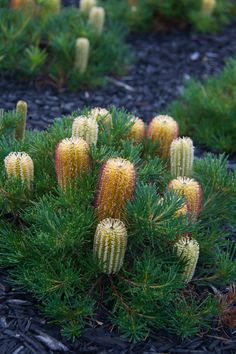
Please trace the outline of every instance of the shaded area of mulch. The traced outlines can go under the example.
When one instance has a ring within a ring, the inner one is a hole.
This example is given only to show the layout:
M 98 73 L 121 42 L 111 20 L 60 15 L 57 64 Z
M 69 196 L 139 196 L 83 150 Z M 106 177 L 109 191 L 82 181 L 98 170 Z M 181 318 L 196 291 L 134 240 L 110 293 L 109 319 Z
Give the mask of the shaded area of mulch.
M 105 107 L 112 105 L 123 107 L 144 119 L 148 121 L 156 114 L 164 111 L 166 105 L 180 93 L 185 82 L 191 77 L 200 79 L 219 72 L 222 68 L 225 59 L 236 54 L 236 21 L 222 30 L 218 35 L 206 34 L 198 34 L 193 32 L 177 30 L 171 33 L 144 34 L 130 37 L 129 41 L 131 49 L 134 54 L 135 62 L 131 66 L 127 74 L 121 78 L 108 77 L 108 83 L 105 87 L 76 92 L 69 92 L 65 90 L 58 92 L 50 86 L 36 88 L 31 82 L 17 83 L 13 80 L 5 79 L 0 79 L 0 108 L 13 109 L 20 98 L 29 102 L 29 115 L 28 126 L 41 129 L 52 122 L 54 118 L 63 115 L 69 114 L 74 110 L 79 110 L 86 106 L 100 106 Z
M 46 324 L 46 318 L 39 315 L 34 305 L 34 301 L 29 295 L 18 289 L 12 289 L 7 280 L 6 272 L 0 271 L 0 354 L 38 354 L 69 353 L 74 354 L 78 353 L 123 354 L 155 353 L 206 354 L 235 354 L 236 350 L 236 331 L 231 330 L 225 331 L 221 329 L 215 329 L 195 337 L 182 343 L 177 337 L 169 335 L 164 332 L 152 332 L 147 340 L 139 344 L 133 344 L 122 338 L 110 330 L 110 326 L 105 322 L 99 322 L 96 327 L 87 328 L 81 338 L 73 343 L 67 341 L 60 336 L 59 329 L 55 326 Z

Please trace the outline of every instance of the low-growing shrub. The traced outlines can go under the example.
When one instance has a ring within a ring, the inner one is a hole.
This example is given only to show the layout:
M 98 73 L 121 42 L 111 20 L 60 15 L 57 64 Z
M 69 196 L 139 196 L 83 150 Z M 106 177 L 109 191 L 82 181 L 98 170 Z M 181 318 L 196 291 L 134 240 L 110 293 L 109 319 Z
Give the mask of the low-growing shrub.
M 128 52 L 123 40 L 124 32 L 121 28 L 109 23 L 109 18 L 103 28 L 105 17 L 104 9 L 99 12 L 102 16 L 98 29 L 96 24 L 90 19 L 88 14 L 75 7 L 69 7 L 55 10 L 49 1 L 42 2 L 38 1 L 35 8 L 29 7 L 11 8 L 4 6 L 0 9 L 0 76 L 13 76 L 18 79 L 25 79 L 29 78 L 36 79 L 39 84 L 49 83 L 59 88 L 67 85 L 71 89 L 102 84 L 105 80 L 106 75 L 110 73 L 121 75 L 126 69 Z M 77 40 L 87 40 L 89 46 L 78 49 Z M 83 66 L 81 69 L 78 63 Z
M 180 98 L 173 102 L 167 110 L 176 118 L 180 125 L 181 134 L 185 134 L 193 136 L 198 143 L 203 145 L 212 151 L 219 152 L 236 153 L 236 148 L 235 144 L 236 138 L 236 90 L 235 86 L 236 74 L 236 60 L 233 59 L 228 61 L 222 73 L 218 75 L 209 78 L 202 82 L 191 80 L 187 85 Z
M 229 22 L 231 17 L 235 15 L 236 7 L 233 1 L 229 0 L 170 0 L 166 1 L 160 0 L 99 0 L 106 8 L 109 15 L 116 19 L 118 18 L 120 22 L 125 22 L 132 31 L 149 30 L 155 28 L 159 30 L 164 30 L 178 26 L 185 26 L 190 24 L 199 31 L 206 31 L 213 32 L 219 29 L 219 27 Z
M 222 314 L 225 308 L 211 289 L 227 286 L 236 279 L 235 241 L 232 237 L 231 227 L 235 224 L 236 174 L 227 170 L 226 158 L 208 155 L 203 159 L 192 162 L 193 145 L 188 141 L 185 149 L 179 149 L 180 141 L 171 141 L 171 158 L 162 155 L 165 134 L 170 137 L 170 127 L 165 128 L 166 123 L 171 121 L 170 117 L 158 117 L 148 130 L 154 134 L 144 137 L 144 124 L 123 110 L 85 109 L 79 119 L 76 114 L 58 120 L 46 131 L 26 131 L 20 140 L 14 139 L 16 125 L 11 127 L 12 133 L 0 138 L 0 160 L 2 164 L 0 175 L 0 208 L 1 212 L 0 231 L 0 266 L 8 268 L 12 281 L 32 293 L 41 305 L 41 310 L 62 327 L 62 333 L 72 339 L 80 335 L 82 329 L 88 323 L 96 326 L 109 317 L 111 327 L 115 325 L 121 334 L 134 341 L 145 339 L 151 329 L 165 329 L 183 338 L 194 335 L 201 329 L 208 329 Z M 162 136 L 154 133 L 158 118 Z M 16 114 L 8 111 L 5 121 Z M 171 175 L 171 171 L 177 171 L 178 165 L 179 176 Z M 187 168 L 188 177 L 182 175 Z

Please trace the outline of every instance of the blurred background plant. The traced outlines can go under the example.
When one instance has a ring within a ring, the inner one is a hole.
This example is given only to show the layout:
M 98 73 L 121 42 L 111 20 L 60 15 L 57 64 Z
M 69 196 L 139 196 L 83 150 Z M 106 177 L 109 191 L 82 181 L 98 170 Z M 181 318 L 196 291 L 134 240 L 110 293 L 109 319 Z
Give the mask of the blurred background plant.
M 236 12 L 236 5 L 234 1 L 230 0 L 154 0 L 100 0 L 100 2 L 106 9 L 108 13 L 112 18 L 126 24 L 132 31 L 147 31 L 155 28 L 158 30 L 167 30 L 171 28 L 182 27 L 188 25 L 192 25 L 196 30 L 206 32 L 213 32 L 219 29 L 223 25 L 229 22 L 231 18 Z
M 71 7 L 60 9 L 60 1 L 56 0 L 51 1 L 41 0 L 17 0 L 11 2 L 11 9 L 6 1 L 0 0 L 0 75 L 21 79 L 32 78 L 37 78 L 39 83 L 50 83 L 61 89 L 66 83 L 70 89 L 76 89 L 80 87 L 92 86 L 104 83 L 106 75 L 110 73 L 119 75 L 124 73 L 127 65 L 128 51 L 123 41 L 124 31 L 113 23 L 112 27 L 108 19 L 104 27 L 100 27 L 101 34 L 97 32 L 87 13 L 82 12 L 79 8 Z M 74 65 L 76 54 L 76 40 L 81 37 L 88 39 L 90 46 L 87 69 L 83 73 Z
M 191 80 L 187 85 L 180 98 L 173 102 L 168 109 L 178 122 L 180 126 L 181 134 L 190 135 L 200 144 L 214 152 L 219 152 L 236 153 L 236 148 L 235 144 L 236 138 L 236 93 L 235 89 L 236 75 L 236 59 L 230 59 L 227 63 L 222 73 L 207 79 L 202 82 Z

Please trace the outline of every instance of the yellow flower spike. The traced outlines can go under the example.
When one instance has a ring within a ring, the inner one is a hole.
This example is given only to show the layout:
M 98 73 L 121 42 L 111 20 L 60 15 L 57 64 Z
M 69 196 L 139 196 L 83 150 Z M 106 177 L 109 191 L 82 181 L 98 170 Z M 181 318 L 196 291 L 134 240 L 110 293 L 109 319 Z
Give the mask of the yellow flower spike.
M 89 14 L 89 19 L 88 21 L 92 28 L 93 28 L 94 32 L 98 34 L 99 35 L 101 35 L 103 31 L 105 20 L 105 11 L 103 7 L 102 7 L 95 6 L 91 8 Z
M 28 189 L 30 189 L 34 176 L 34 166 L 33 162 L 31 158 L 27 153 L 23 152 L 11 152 L 4 160 L 6 172 L 8 177 L 14 177 L 21 180 L 23 184 L 25 182 L 28 187 Z
M 187 283 L 191 281 L 194 275 L 199 256 L 199 245 L 197 241 L 196 240 L 183 237 L 182 237 L 175 243 L 174 247 L 179 258 L 186 262 L 185 269 L 183 275 L 184 281 Z
M 120 158 L 110 158 L 104 165 L 101 170 L 97 198 L 96 203 L 98 220 L 102 220 L 109 217 L 118 219 L 122 219 L 124 216 L 124 208 L 126 203 L 131 197 L 133 193 L 135 185 L 135 174 L 136 176 L 134 165 L 130 161 Z
M 81 138 L 85 140 L 89 145 L 95 145 L 97 144 L 98 136 L 98 124 L 96 120 L 94 118 L 90 117 L 83 116 L 79 116 L 73 121 L 72 130 L 72 137 Z
M 90 43 L 88 39 L 86 38 L 79 38 L 76 40 L 75 51 L 75 62 L 74 66 L 76 70 L 77 70 L 82 74 L 84 74 L 86 71 L 88 66 L 90 47 Z
M 202 191 L 201 187 L 199 183 L 193 179 L 188 178 L 184 177 L 178 177 L 170 182 L 169 185 L 169 189 L 173 189 L 178 195 L 183 196 L 186 198 L 187 206 L 192 219 L 196 219 L 200 213 L 202 201 Z
M 27 103 L 24 101 L 18 101 L 17 104 L 16 108 L 16 112 L 20 115 L 19 120 L 17 123 L 15 134 L 15 138 L 18 140 L 23 140 L 25 136 L 25 131 L 27 116 Z
M 90 169 L 90 165 L 89 148 L 87 142 L 80 138 L 73 138 L 73 137 L 69 139 L 67 138 L 63 140 L 57 145 L 56 152 L 55 160 L 56 164 L 56 170 L 58 182 L 59 186 L 64 190 L 66 189 L 68 185 L 72 183 L 76 178 L 81 177 L 82 174 Z
M 127 245 L 127 232 L 125 226 L 123 222 L 117 219 L 108 218 L 103 220 L 98 224 L 95 235 L 94 240 L 94 248 L 93 246 L 94 256 L 101 261 L 103 272 L 109 274 L 113 274 L 118 272 L 122 267 Z
M 144 137 L 145 135 L 145 125 L 143 121 L 139 118 L 137 117 L 133 117 L 132 119 L 131 117 L 131 122 L 133 122 L 133 124 L 130 129 L 128 137 L 132 140 L 136 142 L 136 143 L 140 143 Z
M 201 11 L 202 15 L 207 17 L 211 16 L 216 6 L 216 0 L 202 0 L 202 6 Z
M 170 149 L 171 144 L 174 139 L 177 138 L 179 130 L 178 125 L 178 123 L 171 117 L 164 115 L 160 115 L 153 118 L 149 125 L 147 134 L 154 142 L 157 141 L 159 142 L 159 152 L 161 157 L 165 159 L 169 157 Z
M 90 116 L 97 120 L 98 123 L 101 122 L 106 126 L 109 128 L 112 126 L 112 116 L 108 110 L 104 108 L 96 107 L 90 111 L 89 116 Z
M 79 5 L 80 11 L 87 13 L 89 13 L 89 11 L 90 11 L 92 7 L 96 6 L 96 0 L 80 0 L 80 4 Z

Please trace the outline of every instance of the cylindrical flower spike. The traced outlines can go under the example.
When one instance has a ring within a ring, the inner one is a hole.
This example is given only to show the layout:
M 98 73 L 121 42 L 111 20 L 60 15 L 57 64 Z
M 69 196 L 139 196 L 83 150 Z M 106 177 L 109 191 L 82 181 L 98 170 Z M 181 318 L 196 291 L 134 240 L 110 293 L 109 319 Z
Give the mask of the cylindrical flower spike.
M 193 179 L 188 178 L 184 177 L 178 177 L 170 182 L 169 185 L 169 189 L 173 189 L 178 195 L 183 196 L 186 198 L 186 199 L 188 210 L 193 220 L 197 218 L 199 214 L 201 209 L 202 199 L 202 191 L 201 187 L 199 183 Z
M 99 7 L 96 6 L 92 7 L 89 13 L 89 23 L 95 32 L 100 36 L 103 31 L 105 20 L 105 11 L 103 7 Z
M 104 108 L 103 108 L 96 107 L 92 109 L 89 114 L 90 116 L 97 120 L 98 124 L 100 122 L 102 123 L 109 128 L 112 126 L 112 116 L 108 110 Z
M 178 257 L 184 261 L 186 262 L 186 263 L 183 275 L 184 281 L 187 283 L 191 281 L 194 275 L 199 256 L 199 245 L 196 240 L 183 237 L 181 237 L 175 244 L 175 249 Z
M 89 13 L 90 9 L 95 6 L 96 6 L 96 0 L 80 0 L 80 6 L 79 4 L 80 11 L 87 13 Z
M 97 122 L 94 118 L 90 117 L 83 116 L 79 116 L 73 121 L 72 130 L 72 137 L 81 138 L 85 140 L 89 145 L 95 145 L 97 144 L 98 134 L 98 124 Z
M 90 166 L 89 147 L 86 141 L 80 138 L 73 138 L 73 137 L 69 139 L 67 138 L 63 140 L 57 145 L 55 158 L 56 160 L 56 170 L 58 182 L 59 186 L 64 190 L 77 178 L 82 176 L 81 175 L 89 170 Z
M 100 176 L 99 185 L 96 204 L 97 210 L 97 215 L 99 220 L 102 220 L 108 217 L 110 217 L 118 219 L 122 219 L 124 216 L 124 208 L 126 203 L 131 197 L 133 193 L 135 184 L 135 170 L 134 166 L 130 161 L 120 158 L 111 158 L 106 162 L 102 168 Z
M 11 152 L 4 160 L 6 172 L 8 177 L 14 177 L 21 180 L 21 181 L 27 185 L 28 189 L 30 189 L 34 176 L 34 166 L 33 162 L 31 158 L 27 153 L 23 152 Z
M 27 116 L 27 103 L 24 101 L 19 101 L 17 102 L 16 111 L 19 116 L 19 121 L 17 122 L 15 134 L 15 138 L 18 140 L 23 140 L 25 136 L 25 131 Z
M 94 256 L 100 260 L 102 265 L 103 272 L 109 274 L 113 274 L 118 272 L 122 267 L 126 249 L 127 245 L 127 232 L 125 226 L 123 222 L 117 219 L 108 218 L 103 220 L 98 224 L 95 235 L 94 240 Z
M 145 135 L 145 125 L 143 121 L 139 118 L 135 117 L 130 119 L 133 124 L 130 128 L 128 137 L 132 140 L 136 142 L 136 143 L 140 143 L 144 137 Z
M 49 0 L 49 6 L 50 4 L 49 8 L 50 14 L 58 14 L 60 12 L 61 6 L 61 0 Z
M 86 38 L 79 38 L 76 40 L 75 57 L 75 68 L 82 74 L 86 72 L 88 66 L 90 47 L 90 43 L 88 39 Z
M 216 4 L 216 0 L 202 0 L 202 6 L 201 11 L 202 15 L 207 17 L 211 16 L 215 8 Z
M 194 155 L 194 150 L 193 143 L 191 139 L 187 137 L 182 137 L 184 138 L 178 138 L 173 140 L 171 144 L 170 150 L 171 172 L 171 173 L 173 177 L 177 177 L 182 176 L 190 177 L 192 176 L 192 172 Z
M 169 156 L 170 150 L 170 146 L 172 142 L 175 138 L 177 138 L 179 130 L 177 122 L 171 117 L 163 115 L 160 115 L 153 118 L 149 125 L 147 135 L 154 141 L 158 141 L 160 145 L 159 146 L 159 152 L 161 157 L 164 158 L 168 158 Z

